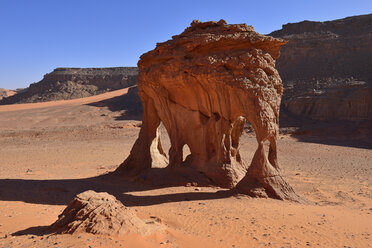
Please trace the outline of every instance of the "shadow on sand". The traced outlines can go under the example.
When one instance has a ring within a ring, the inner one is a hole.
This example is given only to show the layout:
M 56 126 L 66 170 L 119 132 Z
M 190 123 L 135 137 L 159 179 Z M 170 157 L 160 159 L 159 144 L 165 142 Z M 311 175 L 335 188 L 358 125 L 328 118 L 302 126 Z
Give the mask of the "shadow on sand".
M 16 236 L 31 235 L 41 236 L 51 234 L 52 232 L 50 228 L 50 226 L 34 226 L 36 227 L 32 227 L 22 230 L 12 233 L 12 236 Z
M 115 97 L 97 102 L 91 103 L 86 105 L 98 107 L 107 107 L 110 111 L 115 112 L 119 111 L 123 112 L 119 117 L 115 117 L 115 120 L 142 120 L 142 115 L 143 111 L 142 106 L 140 99 L 138 95 L 138 89 L 136 85 L 132 87 L 128 88 L 128 93 Z
M 78 194 L 87 190 L 93 190 L 97 192 L 106 192 L 114 196 L 126 206 L 132 207 L 139 206 L 147 206 L 173 202 L 208 200 L 227 198 L 237 194 L 234 190 L 222 190 L 215 192 L 204 192 L 196 191 L 179 193 L 152 195 L 141 195 L 130 193 L 172 187 L 189 185 L 210 186 L 209 181 L 202 176 L 191 177 L 182 173 L 172 171 L 166 168 L 151 168 L 134 181 L 126 179 L 114 173 L 109 173 L 95 177 L 78 179 L 40 180 L 10 179 L 0 179 L 0 201 L 22 201 L 28 203 L 54 205 L 66 205 Z M 49 226 L 37 226 L 18 231 L 12 234 L 16 236 L 25 235 L 45 235 L 51 233 Z M 150 177 L 157 180 L 148 182 Z
M 168 168 L 151 168 L 134 181 L 126 179 L 114 173 L 109 173 L 95 177 L 78 179 L 37 180 L 15 179 L 0 179 L 0 200 L 5 201 L 23 201 L 27 203 L 54 205 L 66 205 L 78 194 L 87 190 L 93 190 L 97 192 L 106 192 L 113 195 L 126 206 L 147 206 L 171 202 L 218 199 L 228 197 L 234 193 L 230 190 L 223 190 L 216 192 L 200 192 L 198 191 L 185 193 L 143 196 L 132 195 L 130 192 L 135 192 L 172 187 L 191 185 L 207 186 L 211 186 L 210 181 L 202 176 L 198 178 L 171 172 Z M 151 176 L 155 180 L 148 180 Z

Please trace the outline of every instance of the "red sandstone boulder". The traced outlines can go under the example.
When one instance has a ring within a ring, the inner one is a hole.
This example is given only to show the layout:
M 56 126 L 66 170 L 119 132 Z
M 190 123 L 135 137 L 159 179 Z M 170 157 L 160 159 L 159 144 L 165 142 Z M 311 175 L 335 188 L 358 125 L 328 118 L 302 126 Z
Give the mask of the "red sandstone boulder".
M 72 200 L 57 220 L 51 227 L 54 232 L 72 234 L 85 232 L 95 234 L 121 236 L 128 233 L 134 233 L 144 235 L 148 235 L 154 232 L 162 229 L 161 225 L 153 221 L 148 224 L 143 220 L 138 217 L 133 209 L 126 207 L 113 196 L 106 193 L 98 193 L 90 190 L 79 194 Z

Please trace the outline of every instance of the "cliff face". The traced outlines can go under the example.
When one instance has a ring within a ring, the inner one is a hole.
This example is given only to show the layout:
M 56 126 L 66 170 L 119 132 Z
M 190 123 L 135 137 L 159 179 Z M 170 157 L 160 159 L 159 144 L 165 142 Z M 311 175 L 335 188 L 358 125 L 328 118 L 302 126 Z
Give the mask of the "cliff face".
M 136 84 L 138 71 L 137 67 L 117 67 L 113 68 L 56 68 L 53 72 L 46 74 L 42 80 L 36 83 L 30 85 L 30 87 L 14 96 L 6 98 L 0 101 L 0 104 L 27 103 L 79 98 L 99 94 L 108 91 L 127 87 Z
M 361 121 L 365 120 L 372 121 L 372 87 L 363 82 L 354 82 L 354 84 L 350 83 L 338 88 L 331 88 L 318 90 L 314 89 L 302 95 L 297 95 L 286 99 L 283 103 L 284 108 L 297 115 L 302 115 L 319 120 L 344 120 Z
M 269 34 L 289 41 L 281 50 L 281 55 L 277 62 L 277 68 L 282 78 L 285 89 L 283 99 L 283 107 L 290 112 L 319 120 L 371 120 L 372 95 L 372 15 L 362 15 L 333 21 L 321 22 L 302 21 L 304 22 L 283 25 L 282 29 Z

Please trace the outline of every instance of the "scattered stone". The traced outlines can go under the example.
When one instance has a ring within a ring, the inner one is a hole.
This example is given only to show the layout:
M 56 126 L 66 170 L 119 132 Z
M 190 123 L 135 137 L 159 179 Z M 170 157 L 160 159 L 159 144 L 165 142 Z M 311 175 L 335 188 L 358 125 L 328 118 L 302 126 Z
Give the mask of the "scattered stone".
M 158 217 L 154 216 L 150 216 L 150 218 L 154 220 L 154 221 L 158 223 L 162 223 L 162 220 Z

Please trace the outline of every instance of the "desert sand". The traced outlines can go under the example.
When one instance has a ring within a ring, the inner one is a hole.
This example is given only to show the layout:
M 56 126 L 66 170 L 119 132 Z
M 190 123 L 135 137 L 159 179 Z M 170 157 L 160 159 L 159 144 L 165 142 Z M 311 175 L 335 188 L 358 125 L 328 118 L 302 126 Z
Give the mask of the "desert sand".
M 372 247 L 372 194 L 371 190 L 372 150 L 353 147 L 328 145 L 326 140 L 322 140 L 322 144 L 302 142 L 288 135 L 280 135 L 278 142 L 279 162 L 288 181 L 298 194 L 307 199 L 310 203 L 303 204 L 271 199 L 253 198 L 221 188 L 208 186 L 185 177 L 183 182 L 178 185 L 161 177 L 143 178 L 139 181 L 129 181 L 110 174 L 127 157 L 140 129 L 141 122 L 122 111 L 112 111 L 106 106 L 97 102 L 111 99 L 127 93 L 126 89 L 87 98 L 44 103 L 9 105 L 0 106 L 0 247 Z M 147 236 L 129 234 L 121 237 L 87 234 L 53 234 L 48 232 L 48 226 L 55 222 L 66 206 L 76 195 L 87 190 L 110 193 L 126 206 L 134 209 L 139 217 L 145 219 L 155 219 L 165 227 L 163 231 Z M 241 154 L 245 161 L 250 161 L 256 148 L 256 140 L 253 134 L 244 132 L 241 141 Z M 161 175 L 162 168 L 154 168 L 152 175 Z M 162 138 L 165 149 L 169 149 L 169 140 Z

